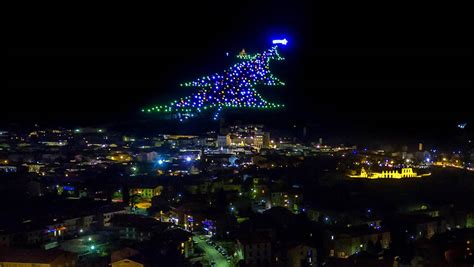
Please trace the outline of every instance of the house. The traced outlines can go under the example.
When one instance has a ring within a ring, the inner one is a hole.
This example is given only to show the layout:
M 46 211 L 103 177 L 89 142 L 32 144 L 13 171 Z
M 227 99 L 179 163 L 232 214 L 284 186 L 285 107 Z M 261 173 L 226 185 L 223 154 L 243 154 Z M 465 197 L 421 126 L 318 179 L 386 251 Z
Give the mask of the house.
M 284 207 L 275 207 L 255 216 L 241 224 L 238 235 L 237 242 L 237 246 L 241 252 L 244 259 L 243 262 L 246 266 L 273 266 L 284 267 L 288 266 L 295 267 L 317 265 L 317 245 L 318 235 L 312 222 L 299 215 L 294 214 Z
M 143 267 L 144 265 L 144 258 L 142 254 L 138 251 L 134 249 L 127 247 L 126 247 L 116 251 L 111 252 L 111 266 L 114 267 Z
M 129 209 L 125 206 L 120 204 L 113 204 L 115 205 L 110 205 L 101 207 L 96 211 L 97 215 L 96 218 L 98 227 L 109 227 L 111 226 L 111 222 L 110 222 L 113 217 L 120 214 L 127 214 Z
M 161 233 L 172 225 L 168 223 L 161 222 L 153 218 L 136 215 L 126 214 L 121 215 L 116 215 L 111 221 L 114 228 L 119 230 L 120 237 L 121 239 L 142 241 L 146 240 L 150 240 L 154 235 Z
M 270 237 L 266 233 L 260 232 L 256 232 L 256 233 L 239 238 L 238 245 L 241 249 L 244 258 L 245 266 L 272 266 L 272 241 Z M 276 257 L 274 262 L 278 262 L 278 258 Z
M 301 193 L 293 190 L 292 191 L 284 192 L 272 192 L 271 195 L 271 205 L 274 207 L 284 207 L 293 212 L 294 213 L 299 213 L 301 209 L 303 200 L 303 197 Z
M 324 240 L 326 252 L 326 256 L 341 258 L 347 258 L 352 255 L 365 251 L 376 251 L 375 254 L 384 249 L 388 249 L 391 241 L 391 235 L 390 230 L 379 227 L 372 227 L 361 225 L 363 226 L 343 227 L 334 227 L 326 231 L 326 235 Z
M 191 232 L 178 228 L 170 228 L 167 229 L 157 236 L 157 239 L 161 240 L 163 243 L 168 245 L 168 247 L 175 247 L 179 254 L 187 258 L 191 256 L 193 252 L 193 247 L 194 247 L 192 239 L 193 234 Z
M 0 266 L 5 267 L 35 267 L 39 266 L 44 267 L 72 267 L 76 266 L 76 256 L 75 254 L 59 250 L 51 250 L 29 249 L 24 249 L 2 248 L 0 251 Z
M 391 231 L 392 235 L 392 240 L 393 246 L 399 247 L 404 247 L 407 243 L 420 238 L 426 238 L 431 239 L 434 235 L 446 232 L 446 220 L 442 217 L 432 217 L 428 215 L 422 214 L 399 214 L 391 218 L 384 219 L 384 225 L 388 226 Z
M 151 199 L 155 196 L 159 196 L 163 190 L 163 186 L 161 185 L 135 185 L 129 189 L 130 196 L 136 195 L 140 196 L 143 201 L 151 202 Z
M 94 221 L 94 216 L 92 215 L 87 215 L 83 216 L 64 219 L 64 226 L 68 231 L 69 234 L 75 234 L 90 230 L 91 226 Z
M 303 244 L 299 243 L 301 244 L 296 244 L 288 247 L 287 250 L 286 262 L 285 266 L 291 267 L 312 266 L 316 266 L 316 259 L 317 255 L 315 247 Z
M 131 257 L 123 259 L 113 262 L 111 262 L 111 266 L 114 267 L 141 267 L 145 266 L 144 263 L 139 256 L 131 256 Z

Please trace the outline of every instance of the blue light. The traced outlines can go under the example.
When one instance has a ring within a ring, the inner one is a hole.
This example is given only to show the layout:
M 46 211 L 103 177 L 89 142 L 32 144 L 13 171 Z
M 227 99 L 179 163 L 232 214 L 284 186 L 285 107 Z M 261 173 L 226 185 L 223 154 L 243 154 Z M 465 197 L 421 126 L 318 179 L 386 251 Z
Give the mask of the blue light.
M 161 165 L 164 163 L 162 159 L 160 159 L 159 161 L 158 159 L 158 164 Z
M 271 42 L 274 44 L 280 44 L 287 45 L 288 42 L 286 38 L 284 39 L 276 39 Z
M 192 160 L 190 156 L 187 156 L 186 159 L 187 162 L 191 162 L 191 160 Z

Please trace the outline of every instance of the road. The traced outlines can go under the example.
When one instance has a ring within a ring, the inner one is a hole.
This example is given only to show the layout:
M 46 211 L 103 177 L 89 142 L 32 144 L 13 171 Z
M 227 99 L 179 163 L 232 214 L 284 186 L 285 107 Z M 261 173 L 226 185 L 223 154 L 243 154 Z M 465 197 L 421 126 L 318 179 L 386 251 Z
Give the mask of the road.
M 200 239 L 199 236 L 195 236 L 194 235 L 193 240 L 197 242 L 197 246 L 204 251 L 204 258 L 206 258 L 207 259 L 209 263 L 214 262 L 216 267 L 231 267 L 232 265 L 226 261 L 225 257 L 218 251 L 212 246 L 206 243 L 207 239 L 203 240 Z

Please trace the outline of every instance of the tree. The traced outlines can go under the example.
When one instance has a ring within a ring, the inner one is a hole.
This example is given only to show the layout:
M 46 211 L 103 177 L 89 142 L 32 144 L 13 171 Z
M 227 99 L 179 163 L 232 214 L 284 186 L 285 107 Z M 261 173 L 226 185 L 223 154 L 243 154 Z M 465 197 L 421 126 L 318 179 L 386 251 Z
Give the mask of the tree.
M 239 108 L 272 109 L 282 107 L 285 105 L 272 103 L 264 99 L 256 90 L 256 85 L 266 85 L 270 86 L 285 85 L 271 73 L 269 65 L 271 60 L 284 60 L 278 53 L 276 45 L 261 53 L 247 55 L 244 50 L 237 56 L 242 61 L 219 73 L 202 77 L 193 81 L 181 84 L 181 86 L 188 87 L 196 87 L 198 90 L 190 95 L 173 101 L 166 105 L 160 105 L 141 110 L 148 113 L 155 112 L 175 114 L 181 120 L 196 116 L 199 113 L 210 110 L 214 111 L 213 117 L 216 121 L 223 108 Z

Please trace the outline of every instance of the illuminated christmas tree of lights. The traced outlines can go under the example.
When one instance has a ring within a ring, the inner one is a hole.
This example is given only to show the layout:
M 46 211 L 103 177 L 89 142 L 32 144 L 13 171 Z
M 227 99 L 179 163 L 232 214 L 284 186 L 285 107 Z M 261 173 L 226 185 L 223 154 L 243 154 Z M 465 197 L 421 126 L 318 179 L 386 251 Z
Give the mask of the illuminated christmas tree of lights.
M 269 66 L 271 60 L 285 60 L 278 54 L 278 44 L 286 45 L 287 39 L 273 41 L 274 46 L 262 53 L 252 54 L 247 54 L 243 49 L 236 58 L 242 60 L 221 73 L 202 77 L 193 81 L 181 84 L 182 87 L 193 87 L 198 89 L 197 91 L 188 96 L 173 101 L 166 105 L 160 105 L 142 109 L 142 112 L 151 113 L 155 112 L 175 114 L 181 120 L 187 119 L 195 116 L 204 111 L 213 111 L 213 120 L 217 120 L 222 110 L 226 108 L 276 109 L 284 107 L 283 104 L 272 103 L 264 99 L 256 89 L 257 85 L 278 86 L 286 85 L 272 74 Z

